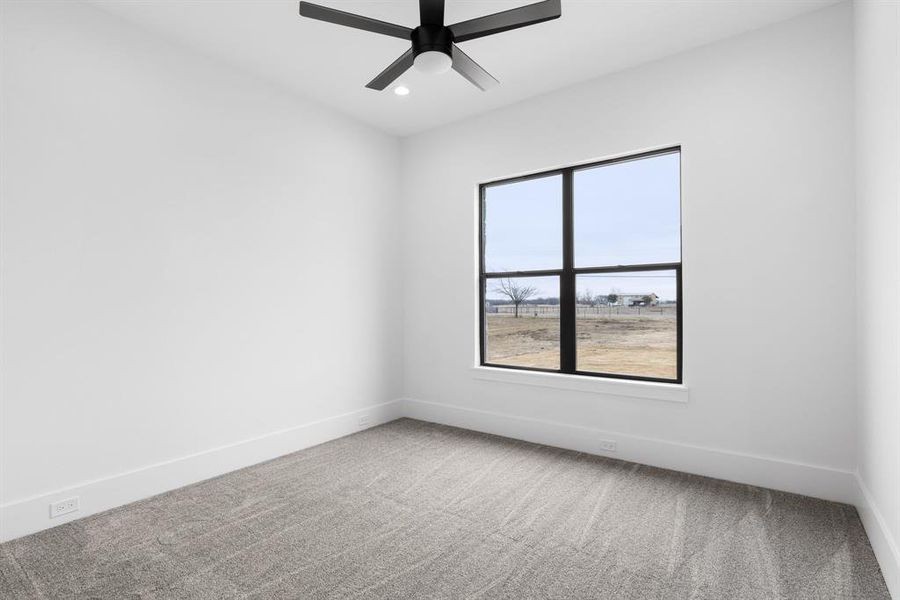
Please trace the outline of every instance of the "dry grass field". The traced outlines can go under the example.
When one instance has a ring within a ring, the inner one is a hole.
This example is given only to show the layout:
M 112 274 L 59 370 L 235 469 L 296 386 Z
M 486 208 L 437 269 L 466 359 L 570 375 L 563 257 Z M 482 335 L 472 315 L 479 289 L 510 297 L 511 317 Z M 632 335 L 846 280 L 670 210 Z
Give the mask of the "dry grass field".
M 677 336 L 674 310 L 668 314 L 624 314 L 579 316 L 577 323 L 577 370 L 667 378 L 675 378 L 677 374 Z M 554 369 L 559 369 L 559 322 L 557 318 L 522 316 L 516 318 L 507 314 L 487 314 L 487 363 Z

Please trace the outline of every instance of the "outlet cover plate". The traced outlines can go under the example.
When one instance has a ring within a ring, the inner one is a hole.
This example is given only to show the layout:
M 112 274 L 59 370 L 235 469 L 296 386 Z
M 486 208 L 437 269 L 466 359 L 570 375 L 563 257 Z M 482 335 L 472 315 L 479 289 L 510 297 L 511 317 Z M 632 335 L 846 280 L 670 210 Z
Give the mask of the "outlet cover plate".
M 50 504 L 50 518 L 54 518 L 80 510 L 79 509 L 79 496 L 74 497 L 58 501 Z
M 599 445 L 600 450 L 606 452 L 616 452 L 617 448 L 617 445 L 615 441 L 607 440 L 600 440 Z

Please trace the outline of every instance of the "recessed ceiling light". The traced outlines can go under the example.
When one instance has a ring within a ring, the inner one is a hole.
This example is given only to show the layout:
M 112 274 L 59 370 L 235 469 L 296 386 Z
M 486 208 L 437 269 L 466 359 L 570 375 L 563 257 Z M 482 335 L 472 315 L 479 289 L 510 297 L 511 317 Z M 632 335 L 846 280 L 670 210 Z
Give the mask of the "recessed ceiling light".
M 410 94 L 410 89 L 404 85 L 400 85 L 394 88 L 394 93 L 399 96 L 406 96 Z

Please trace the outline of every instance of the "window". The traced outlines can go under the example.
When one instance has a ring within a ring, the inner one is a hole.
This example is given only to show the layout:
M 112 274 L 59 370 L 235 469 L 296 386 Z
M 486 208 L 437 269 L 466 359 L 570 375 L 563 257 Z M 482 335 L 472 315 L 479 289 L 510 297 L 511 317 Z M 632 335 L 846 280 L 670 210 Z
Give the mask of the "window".
M 480 247 L 481 365 L 630 379 L 681 383 L 682 377 L 681 227 L 680 218 L 680 148 L 675 148 L 480 185 Z

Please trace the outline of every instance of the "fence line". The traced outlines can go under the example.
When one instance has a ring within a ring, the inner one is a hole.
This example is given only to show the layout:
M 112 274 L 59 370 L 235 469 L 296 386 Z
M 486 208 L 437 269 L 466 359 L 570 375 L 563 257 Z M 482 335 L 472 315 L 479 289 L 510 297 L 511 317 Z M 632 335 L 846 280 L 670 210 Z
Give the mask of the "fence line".
M 576 317 L 629 316 L 675 316 L 677 312 L 677 304 L 665 304 L 656 306 L 640 306 L 604 305 L 590 306 L 580 305 L 576 307 Z M 518 312 L 519 316 L 542 317 L 559 317 L 559 305 L 530 305 L 524 304 L 519 306 Z M 486 305 L 486 314 L 515 315 L 515 305 Z

